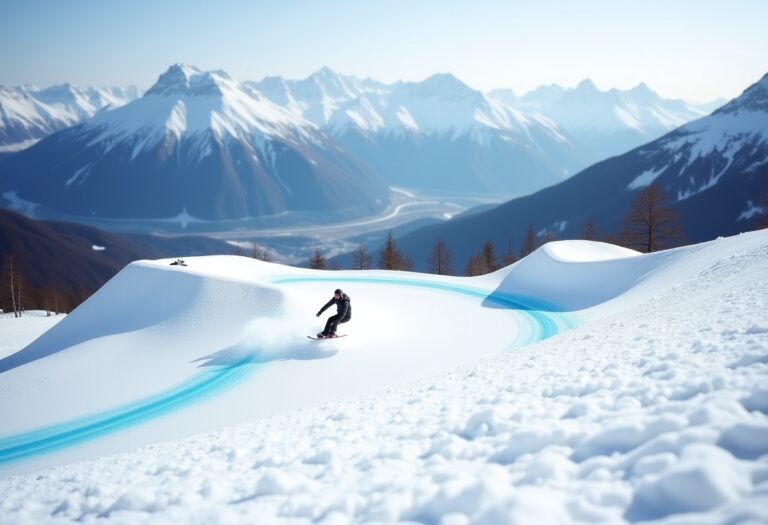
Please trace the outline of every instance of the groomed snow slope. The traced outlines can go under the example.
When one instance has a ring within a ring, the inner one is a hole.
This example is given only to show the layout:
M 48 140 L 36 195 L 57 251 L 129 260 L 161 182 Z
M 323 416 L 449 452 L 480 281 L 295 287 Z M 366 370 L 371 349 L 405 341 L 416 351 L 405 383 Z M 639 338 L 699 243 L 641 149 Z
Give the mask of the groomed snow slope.
M 20 472 L 204 430 L 209 432 L 183 440 L 0 480 L 0 515 L 10 522 L 112 519 L 121 522 L 306 522 L 545 523 L 662 520 L 666 523 L 768 522 L 768 308 L 768 232 L 758 232 L 656 254 L 640 255 L 598 243 L 554 242 L 511 267 L 481 278 L 451 278 L 387 272 L 311 272 L 232 257 L 190 259 L 188 268 L 169 267 L 165 261 L 132 264 L 83 306 L 26 349 L 0 362 L 1 435 L 14 435 L 21 449 L 29 436 L 43 449 L 2 465 L 5 473 Z M 196 380 L 200 364 L 228 365 L 245 361 L 251 364 L 208 368 L 242 372 L 225 391 L 217 388 L 152 415 L 137 411 L 139 424 L 123 423 L 91 440 L 76 435 L 75 445 L 45 447 L 55 422 L 80 421 L 117 407 L 118 423 L 125 406 Z M 353 320 L 342 330 L 351 336 L 339 341 L 302 342 L 303 333 L 316 329 L 314 313 L 337 285 L 353 296 Z M 559 331 L 564 332 L 538 344 L 521 345 Z M 0 457 L 8 456 L 8 437 L 0 443 Z M 220 425 L 249 418 L 256 420 L 225 428 Z M 32 428 L 48 428 L 48 435 L 27 433 Z

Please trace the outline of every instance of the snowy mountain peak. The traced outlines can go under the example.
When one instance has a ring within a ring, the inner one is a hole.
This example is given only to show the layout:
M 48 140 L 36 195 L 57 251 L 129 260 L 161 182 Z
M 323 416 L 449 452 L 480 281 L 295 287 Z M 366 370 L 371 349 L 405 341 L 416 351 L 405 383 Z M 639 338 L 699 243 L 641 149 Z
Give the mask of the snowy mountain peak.
M 647 85 L 645 82 L 641 82 L 634 87 L 630 90 L 631 93 L 646 94 L 655 94 Z
M 641 82 L 628 91 L 627 94 L 631 96 L 634 100 L 651 101 L 659 100 L 660 98 L 658 94 L 654 91 L 645 83 Z
M 22 96 L 26 96 L 27 93 L 19 89 L 8 86 L 2 85 L 0 83 L 0 94 L 17 97 Z
M 757 82 L 749 87 L 738 97 L 714 112 L 714 114 L 723 114 L 736 113 L 742 110 L 750 112 L 759 112 L 768 113 L 768 73 Z
M 312 97 L 327 98 L 335 100 L 337 102 L 351 99 L 371 90 L 371 88 L 353 76 L 343 75 L 334 71 L 328 67 L 323 67 L 308 77 L 303 81 L 293 83 L 297 88 L 301 98 Z
M 39 91 L 40 94 L 47 94 L 51 96 L 73 96 L 77 94 L 80 90 L 71 83 L 67 82 L 62 84 L 55 85 Z
M 405 84 L 412 95 L 425 98 L 434 98 L 461 99 L 480 95 L 480 93 L 474 90 L 452 74 L 448 73 L 440 73 L 431 76 L 419 83 L 409 83 Z
M 521 102 L 534 108 L 537 108 L 550 106 L 562 97 L 566 90 L 561 86 L 557 84 L 550 84 L 541 86 L 532 91 L 529 92 L 520 98 Z
M 339 81 L 340 75 L 327 66 L 326 65 L 308 77 L 323 81 Z
M 69 83 L 65 83 L 42 89 L 26 86 L 13 88 L 0 85 L 0 145 L 23 144 L 27 141 L 44 137 L 60 129 L 71 126 L 91 117 L 106 107 L 117 107 L 137 98 L 138 94 L 135 88 L 112 88 L 98 89 L 90 87 L 79 87 Z
M 520 97 L 518 97 L 512 89 L 506 88 L 508 89 L 496 89 L 488 92 L 488 96 L 505 104 L 512 107 L 517 107 L 520 103 Z
M 576 86 L 575 90 L 580 93 L 588 93 L 590 94 L 595 93 L 599 93 L 599 90 L 593 82 L 589 79 L 584 79 Z
M 251 85 L 257 86 L 261 89 L 270 90 L 280 90 L 286 92 L 290 90 L 287 81 L 283 77 L 279 76 L 268 76 L 257 82 L 245 82 Z
M 142 98 L 114 111 L 103 113 L 88 122 L 87 128 L 102 127 L 100 137 L 115 136 L 125 137 L 142 136 L 143 143 L 132 152 L 134 156 L 146 149 L 151 150 L 169 134 L 184 140 L 199 133 L 209 133 L 218 138 L 228 136 L 241 138 L 257 136 L 280 137 L 284 138 L 304 136 L 313 127 L 310 123 L 269 101 L 252 85 L 240 84 L 222 70 L 203 71 L 191 66 L 175 64 L 166 71 Z M 208 155 L 208 149 L 201 148 L 201 155 Z
M 194 67 L 181 64 L 173 64 L 166 72 L 161 75 L 156 83 L 147 91 L 146 95 L 158 95 L 162 96 L 179 95 L 220 96 L 234 82 L 226 72 L 220 70 L 203 72 Z
M 21 85 L 13 86 L 15 90 L 27 93 L 32 93 L 40 91 L 40 90 L 39 86 L 32 84 L 22 84 Z

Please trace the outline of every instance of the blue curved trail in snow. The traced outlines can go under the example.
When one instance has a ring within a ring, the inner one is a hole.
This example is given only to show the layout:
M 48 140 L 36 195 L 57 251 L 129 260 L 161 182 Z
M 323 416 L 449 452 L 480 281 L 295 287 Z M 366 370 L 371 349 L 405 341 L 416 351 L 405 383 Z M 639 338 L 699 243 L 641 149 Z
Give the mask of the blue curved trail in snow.
M 484 306 L 505 309 L 520 317 L 525 326 L 520 327 L 508 349 L 518 348 L 552 336 L 562 331 L 575 327 L 577 323 L 572 315 L 558 311 L 549 304 L 530 297 L 525 297 L 456 284 L 409 278 L 377 277 L 355 277 L 335 276 L 331 277 L 292 276 L 276 278 L 270 281 L 273 284 L 291 284 L 307 282 L 350 283 L 378 284 L 422 288 L 458 295 L 480 300 Z
M 94 439 L 158 417 L 204 399 L 232 386 L 268 364 L 248 361 L 204 371 L 182 383 L 162 392 L 91 415 L 17 434 L 0 438 L 0 466 L 49 453 Z M 524 298 L 461 285 L 406 278 L 365 277 L 279 277 L 268 281 L 273 284 L 295 284 L 309 282 L 337 282 L 376 284 L 424 288 L 439 292 L 461 295 L 482 301 L 483 306 L 506 309 L 518 315 L 518 330 L 508 349 L 521 347 L 551 336 L 576 325 L 575 321 L 567 314 L 555 312 L 547 305 L 530 298 Z
M 240 381 L 264 364 L 262 363 L 244 362 L 214 370 L 203 372 L 170 389 L 145 398 L 88 416 L 18 434 L 0 439 L 0 465 L 51 452 L 105 435 L 109 434 L 184 407 L 211 395 Z

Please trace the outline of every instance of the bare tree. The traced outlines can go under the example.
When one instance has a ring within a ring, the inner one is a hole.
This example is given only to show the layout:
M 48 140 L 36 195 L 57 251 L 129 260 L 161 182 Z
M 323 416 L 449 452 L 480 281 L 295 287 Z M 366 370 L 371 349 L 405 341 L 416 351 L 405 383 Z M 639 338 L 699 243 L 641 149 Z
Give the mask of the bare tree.
M 529 223 L 527 231 L 520 249 L 520 258 L 524 257 L 535 251 L 538 246 L 535 234 L 531 223 Z
M 546 231 L 546 232 L 541 239 L 541 245 L 543 245 L 556 240 L 556 237 L 554 233 L 550 231 Z
M 631 205 L 631 210 L 625 217 L 623 230 L 620 234 L 620 239 L 623 235 L 627 240 L 626 246 L 648 253 L 679 245 L 683 240 L 681 223 L 677 212 L 669 205 L 667 197 L 658 184 L 652 184 L 638 193 Z
M 372 258 L 370 254 L 368 254 L 365 245 L 361 244 L 356 248 L 352 255 L 352 269 L 361 270 L 370 269 L 372 264 Z
M 266 262 L 273 262 L 273 258 L 271 254 L 267 248 L 259 246 L 254 244 L 251 254 L 252 258 Z
M 233 246 L 232 250 L 232 255 L 240 256 L 244 255 L 244 252 L 242 247 L 239 243 L 235 243 L 231 245 Z
M 465 276 L 474 276 L 483 275 L 489 273 L 489 270 L 486 259 L 482 251 L 474 255 L 470 258 L 465 268 Z
M 412 258 L 410 256 L 404 255 L 402 259 L 401 267 L 399 269 L 403 271 L 409 271 L 409 272 L 414 270 L 414 262 Z
M 756 229 L 763 229 L 768 228 L 768 193 L 762 197 L 760 204 L 761 212 L 757 220 L 756 225 Z
M 447 275 L 452 273 L 452 255 L 450 250 L 446 245 L 443 239 L 438 239 L 433 246 L 430 256 L 427 262 L 429 272 L 440 275 Z
M 326 265 L 325 262 L 325 258 L 322 254 L 320 249 L 317 247 L 314 253 L 309 260 L 309 269 L 325 269 Z
M 492 242 L 489 240 L 485 242 L 481 251 L 483 257 L 485 261 L 485 264 L 489 273 L 498 270 L 500 266 L 499 266 L 497 257 L 495 252 L 495 248 Z
M 511 239 L 508 244 L 508 248 L 503 257 L 503 266 L 508 266 L 515 263 L 517 259 L 513 252 Z
M 78 306 L 83 303 L 93 294 L 93 290 L 85 286 L 85 284 L 81 281 L 79 284 L 78 290 L 74 297 L 75 297 L 75 305 Z
M 596 226 L 591 216 L 589 216 L 586 221 L 582 230 L 581 238 L 584 240 L 597 240 L 597 231 Z
M 37 292 L 37 304 L 42 307 L 46 312 L 46 316 L 51 316 L 55 311 L 54 307 L 53 288 L 51 287 L 46 287 Z
M 23 299 L 25 291 L 24 276 L 15 253 L 5 255 L 2 270 L 0 273 L 0 285 L 5 292 L 4 294 L 16 318 L 20 317 L 24 308 L 23 303 Z
M 379 254 L 378 266 L 382 269 L 391 270 L 403 270 L 403 258 L 397 246 L 391 231 L 387 235 L 384 246 Z
M 64 295 L 61 290 L 58 286 L 53 286 L 50 290 L 50 304 L 55 315 L 65 312 L 65 299 Z
M 491 241 L 486 241 L 480 251 L 470 258 L 465 268 L 465 275 L 472 276 L 483 275 L 495 271 L 499 268 L 494 246 Z
M 331 259 L 327 266 L 329 270 L 332 270 L 337 271 L 342 269 L 339 261 L 337 257 L 335 257 Z

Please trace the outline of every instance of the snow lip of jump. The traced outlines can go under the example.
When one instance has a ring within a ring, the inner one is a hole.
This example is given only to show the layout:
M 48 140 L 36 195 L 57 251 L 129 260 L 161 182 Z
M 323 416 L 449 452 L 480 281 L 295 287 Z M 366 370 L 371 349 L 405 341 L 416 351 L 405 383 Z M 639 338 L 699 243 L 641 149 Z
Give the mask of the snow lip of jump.
M 586 263 L 613 260 L 641 256 L 642 253 L 631 249 L 607 243 L 596 241 L 574 240 L 551 241 L 537 250 L 542 254 L 556 261 L 566 263 Z

